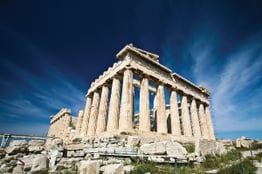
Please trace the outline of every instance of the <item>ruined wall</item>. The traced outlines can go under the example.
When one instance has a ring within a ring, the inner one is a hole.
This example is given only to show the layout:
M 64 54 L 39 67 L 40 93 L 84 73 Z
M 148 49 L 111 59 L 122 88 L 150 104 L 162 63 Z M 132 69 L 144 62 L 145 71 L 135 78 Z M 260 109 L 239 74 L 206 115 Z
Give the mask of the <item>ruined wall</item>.
M 48 134 L 48 136 L 52 137 L 59 137 L 66 141 L 73 137 L 71 134 L 74 132 L 71 130 L 74 130 L 76 126 L 77 118 L 72 116 L 71 115 L 71 110 L 66 108 L 63 108 L 55 115 L 50 116 L 50 124 Z

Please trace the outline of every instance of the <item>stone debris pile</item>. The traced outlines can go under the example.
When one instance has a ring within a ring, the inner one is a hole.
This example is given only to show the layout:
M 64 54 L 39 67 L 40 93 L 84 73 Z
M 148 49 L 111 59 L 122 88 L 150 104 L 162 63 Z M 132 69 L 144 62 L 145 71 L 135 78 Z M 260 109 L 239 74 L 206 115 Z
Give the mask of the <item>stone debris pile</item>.
M 29 173 L 33 174 L 44 173 L 61 173 L 65 172 L 70 173 L 79 173 L 83 174 L 92 173 L 130 173 L 133 169 L 132 162 L 138 159 L 162 163 L 172 163 L 176 162 L 180 163 L 195 162 L 201 162 L 202 158 L 200 154 L 204 152 L 188 152 L 182 143 L 178 143 L 167 136 L 148 136 L 126 135 L 116 135 L 112 137 L 83 140 L 78 138 L 74 139 L 70 142 L 65 143 L 61 138 L 55 138 L 46 142 L 42 140 L 32 140 L 28 142 L 24 140 L 15 140 L 11 142 L 9 146 L 0 149 L 0 173 L 19 173 L 24 174 Z M 195 146 L 196 141 L 190 142 Z

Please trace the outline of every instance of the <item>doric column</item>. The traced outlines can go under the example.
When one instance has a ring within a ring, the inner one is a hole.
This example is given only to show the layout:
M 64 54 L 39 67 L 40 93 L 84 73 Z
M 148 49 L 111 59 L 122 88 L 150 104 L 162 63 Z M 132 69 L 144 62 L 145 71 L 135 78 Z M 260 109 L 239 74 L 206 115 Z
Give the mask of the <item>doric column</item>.
M 97 116 L 98 112 L 99 100 L 99 94 L 96 90 L 96 92 L 94 92 L 93 100 L 91 109 L 90 113 L 90 117 L 88 127 L 88 131 L 87 135 L 90 137 L 91 137 L 95 135 L 96 125 Z
M 177 136 L 181 135 L 180 121 L 179 116 L 178 106 L 177 99 L 177 94 L 175 90 L 173 89 L 171 90 L 170 99 L 170 108 L 171 124 L 171 130 L 173 135 L 179 135 Z
M 207 138 L 209 137 L 207 127 L 206 116 L 204 111 L 204 107 L 202 103 L 201 103 L 199 107 L 199 113 L 200 121 L 200 125 L 202 136 L 203 138 Z
M 215 140 L 214 132 L 212 120 L 209 108 L 210 107 L 206 106 L 205 111 L 205 113 L 207 121 L 207 125 L 209 136 L 209 138 Z
M 196 102 L 194 98 L 193 97 L 191 104 L 191 109 L 190 107 L 192 119 L 192 124 L 194 137 L 200 138 L 201 137 L 201 133 L 200 128 L 198 115 L 197 110 Z
M 167 133 L 167 127 L 166 110 L 165 98 L 164 91 L 164 86 L 161 84 L 158 85 L 157 94 L 157 108 L 156 112 L 157 120 L 157 132 L 163 133 Z
M 133 74 L 131 70 L 132 69 L 127 69 L 124 71 L 123 82 L 122 95 L 121 106 L 119 124 L 119 129 L 122 130 L 129 130 L 133 129 L 133 96 L 134 91 L 133 88 Z
M 192 136 L 192 133 L 190 121 L 189 110 L 188 105 L 187 98 L 184 94 L 182 97 L 181 105 L 182 113 L 182 118 L 183 132 L 185 136 Z
M 86 137 L 87 135 L 88 125 L 90 114 L 92 103 L 92 98 L 91 96 L 87 96 L 86 101 L 86 103 L 84 113 L 83 119 L 81 127 L 80 137 Z
M 120 93 L 120 80 L 118 78 L 114 78 L 112 84 L 110 100 L 109 109 L 108 118 L 107 127 L 107 131 L 117 130 L 118 129 L 119 117 Z
M 99 103 L 99 108 L 97 122 L 96 134 L 100 133 L 105 131 L 106 127 L 106 117 L 107 111 L 109 90 L 108 86 L 104 85 L 102 88 L 100 104 Z
M 148 81 L 149 80 L 145 77 L 144 76 L 141 82 L 140 89 L 140 95 L 139 112 L 139 130 L 146 131 L 150 131 L 150 113 L 149 98 Z
M 81 128 L 84 114 L 83 110 L 80 110 L 78 114 L 76 128 L 75 137 L 80 137 Z

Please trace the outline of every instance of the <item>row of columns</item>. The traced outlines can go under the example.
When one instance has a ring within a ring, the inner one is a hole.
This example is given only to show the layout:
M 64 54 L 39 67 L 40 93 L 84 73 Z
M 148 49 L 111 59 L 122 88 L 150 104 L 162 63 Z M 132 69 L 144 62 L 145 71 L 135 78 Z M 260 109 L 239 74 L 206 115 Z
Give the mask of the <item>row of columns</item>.
M 121 100 L 120 104 L 120 79 L 117 77 L 113 78 L 109 103 L 109 108 L 108 110 L 109 87 L 108 85 L 104 85 L 101 91 L 95 91 L 91 97 L 91 95 L 87 96 L 86 106 L 82 118 L 82 124 L 79 126 L 77 131 L 81 137 L 91 137 L 102 132 L 106 131 L 123 130 L 127 131 L 133 129 L 134 105 L 133 73 L 131 69 L 126 69 L 123 75 L 123 79 Z M 180 124 L 180 118 L 177 97 L 177 93 L 175 89 L 171 89 L 170 96 L 170 106 L 171 128 L 172 134 L 177 135 L 181 135 L 181 128 L 183 131 L 183 136 L 192 136 L 213 139 L 215 138 L 210 113 L 208 106 L 204 107 L 204 104 L 200 103 L 198 110 L 194 97 L 192 100 L 189 109 L 188 104 L 188 99 L 186 95 L 182 95 L 181 100 L 181 118 L 182 124 Z M 139 119 L 139 130 L 144 131 L 150 131 L 151 128 L 150 123 L 150 108 L 149 85 L 149 79 L 145 75 L 141 80 L 140 86 Z M 165 98 L 164 85 L 159 83 L 154 100 L 154 107 L 157 117 L 156 123 L 157 127 L 157 132 L 167 133 L 166 101 Z M 106 121 L 107 114 L 108 116 Z

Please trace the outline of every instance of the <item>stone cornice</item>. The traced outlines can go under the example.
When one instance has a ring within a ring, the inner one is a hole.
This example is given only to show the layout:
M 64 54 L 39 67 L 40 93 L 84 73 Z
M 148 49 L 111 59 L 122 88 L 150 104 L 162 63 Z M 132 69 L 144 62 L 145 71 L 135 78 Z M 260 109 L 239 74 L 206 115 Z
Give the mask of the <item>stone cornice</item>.
M 63 116 L 67 114 L 70 115 L 71 114 L 71 110 L 67 108 L 62 108 L 56 115 L 50 116 L 51 120 L 50 119 L 50 124 L 52 124 Z

